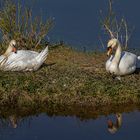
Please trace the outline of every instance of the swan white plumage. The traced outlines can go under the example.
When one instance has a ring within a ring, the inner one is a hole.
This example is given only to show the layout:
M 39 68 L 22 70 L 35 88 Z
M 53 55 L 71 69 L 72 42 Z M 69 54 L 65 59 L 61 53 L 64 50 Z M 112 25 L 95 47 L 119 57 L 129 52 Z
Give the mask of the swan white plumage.
M 34 51 L 26 50 L 17 50 L 16 52 L 15 44 L 16 46 L 16 42 L 15 40 L 11 40 L 8 48 L 4 54 L 0 56 L 0 70 L 7 71 L 35 71 L 39 69 L 42 64 L 43 64 L 47 57 L 48 53 L 48 46 L 43 50 L 39 53 Z
M 120 44 L 119 40 L 115 39 L 111 39 L 110 41 L 109 39 L 108 46 L 107 44 L 108 50 L 107 55 L 111 57 L 107 60 L 106 65 L 106 70 L 111 73 L 119 76 L 124 75 L 130 74 L 134 72 L 137 69 L 135 68 L 140 68 L 140 56 L 136 56 L 135 54 L 128 52 L 124 51 L 122 52 L 121 44 Z M 115 50 L 116 48 L 116 52 L 115 55 L 111 55 L 114 48 Z

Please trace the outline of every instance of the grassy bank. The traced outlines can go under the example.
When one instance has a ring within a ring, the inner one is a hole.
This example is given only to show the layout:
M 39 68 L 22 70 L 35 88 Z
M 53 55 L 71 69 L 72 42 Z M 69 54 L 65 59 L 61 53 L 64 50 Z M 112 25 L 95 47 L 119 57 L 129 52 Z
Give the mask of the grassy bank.
M 140 74 L 136 73 L 128 76 L 122 77 L 121 81 L 115 79 L 109 74 L 105 70 L 104 64 L 107 59 L 105 54 L 101 53 L 92 53 L 88 54 L 80 52 L 75 51 L 67 47 L 60 46 L 50 50 L 49 56 L 44 65 L 39 71 L 35 72 L 25 72 L 27 73 L 19 72 L 0 72 L 0 106 L 11 106 L 15 107 L 26 106 L 35 106 L 48 104 L 52 104 L 56 105 L 60 104 L 66 106 L 64 105 L 93 106 L 95 107 L 105 105 L 115 104 L 140 103 Z

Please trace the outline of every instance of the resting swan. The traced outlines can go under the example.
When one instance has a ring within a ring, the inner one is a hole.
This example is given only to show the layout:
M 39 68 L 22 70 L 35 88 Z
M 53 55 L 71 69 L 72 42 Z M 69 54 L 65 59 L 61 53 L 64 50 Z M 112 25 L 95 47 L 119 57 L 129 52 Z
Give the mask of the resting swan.
M 35 71 L 39 69 L 42 64 L 43 64 L 47 57 L 48 53 L 48 46 L 43 50 L 39 53 L 34 51 L 26 50 L 19 50 L 17 51 L 15 47 L 16 46 L 16 42 L 15 40 L 11 40 L 8 48 L 4 54 L 0 56 L 0 70 L 7 71 Z
M 109 60 L 107 60 L 106 65 L 106 70 L 111 73 L 119 76 L 124 75 L 130 74 L 134 72 L 137 69 L 135 68 L 140 68 L 140 56 L 136 56 L 135 54 L 128 52 L 124 51 L 123 53 L 122 50 L 120 42 L 116 39 L 112 39 L 110 40 L 109 41 L 107 46 L 108 48 L 107 55 L 110 56 Z M 112 55 L 113 49 L 116 49 L 116 51 L 115 55 Z

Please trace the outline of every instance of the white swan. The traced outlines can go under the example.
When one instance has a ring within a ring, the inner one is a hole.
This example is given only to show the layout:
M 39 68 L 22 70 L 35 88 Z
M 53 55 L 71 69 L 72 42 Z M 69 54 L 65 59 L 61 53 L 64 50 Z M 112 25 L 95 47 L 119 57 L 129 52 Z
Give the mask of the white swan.
M 136 56 L 135 54 L 128 52 L 124 51 L 123 53 L 122 50 L 120 42 L 116 39 L 111 39 L 110 41 L 109 39 L 108 46 L 107 44 L 108 50 L 107 55 L 110 56 L 109 60 L 107 60 L 106 65 L 106 70 L 111 73 L 119 76 L 124 75 L 130 74 L 134 72 L 137 69 L 135 68 L 140 68 L 140 56 Z M 115 55 L 111 55 L 113 51 L 113 49 L 116 49 L 116 51 Z
M 8 48 L 4 54 L 0 56 L 0 70 L 7 71 L 35 71 L 39 69 L 42 64 L 43 64 L 47 57 L 48 53 L 48 46 L 43 50 L 39 53 L 34 51 L 24 50 L 20 50 L 16 51 L 15 44 L 16 46 L 16 41 L 14 40 L 13 39 L 10 43 Z

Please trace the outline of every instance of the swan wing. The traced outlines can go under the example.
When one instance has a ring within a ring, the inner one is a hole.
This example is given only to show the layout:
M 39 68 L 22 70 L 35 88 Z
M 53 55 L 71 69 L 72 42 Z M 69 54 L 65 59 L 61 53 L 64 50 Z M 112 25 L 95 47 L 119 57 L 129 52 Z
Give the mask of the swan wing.
M 8 71 L 32 71 L 36 70 L 43 64 L 47 57 L 48 53 L 48 45 L 46 48 L 39 53 L 34 51 L 24 50 L 20 50 L 16 52 L 18 53 L 11 53 L 8 57 L 2 68 L 3 70 Z
M 17 51 L 17 53 L 13 53 L 13 51 L 9 56 L 7 60 L 4 65 L 3 70 L 8 71 L 21 71 L 21 70 L 23 71 L 29 68 L 29 69 L 35 65 L 36 63 L 36 55 L 37 57 L 39 53 L 34 51 L 24 50 L 21 50 Z
M 15 60 L 13 61 L 26 60 L 24 61 L 29 60 L 34 58 L 40 53 L 33 51 L 23 50 L 19 50 L 18 52 L 17 50 L 17 53 L 12 52 L 8 58 L 8 61 L 12 61 Z
M 138 57 L 134 54 L 129 52 L 122 52 L 120 61 L 119 66 L 120 72 L 123 74 L 129 74 L 134 72 L 136 68 L 137 58 Z

